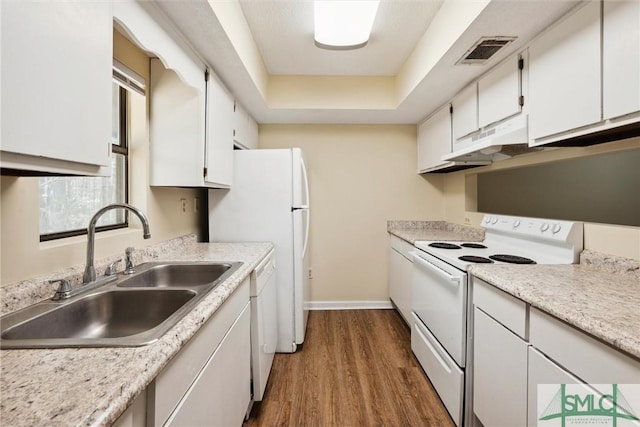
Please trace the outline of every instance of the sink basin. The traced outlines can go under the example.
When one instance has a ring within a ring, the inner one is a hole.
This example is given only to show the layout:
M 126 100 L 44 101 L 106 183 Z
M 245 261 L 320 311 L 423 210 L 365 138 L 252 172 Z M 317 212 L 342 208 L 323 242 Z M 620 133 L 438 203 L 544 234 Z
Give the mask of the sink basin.
M 117 286 L 120 287 L 197 287 L 210 285 L 221 277 L 223 274 L 231 269 L 233 265 L 228 263 L 210 263 L 202 264 L 163 264 L 155 265 L 144 271 L 121 281 Z
M 149 263 L 136 266 L 139 272 L 129 276 L 120 276 L 114 281 L 83 292 L 66 300 L 41 302 L 2 317 L 1 321 L 0 348 L 114 347 L 147 345 L 157 340 L 195 307 L 201 299 L 223 282 L 240 267 L 242 263 Z
M 36 340 L 68 338 L 75 339 L 98 338 L 115 338 L 131 336 L 152 329 L 160 324 L 196 295 L 192 290 L 164 290 L 152 292 L 134 291 L 125 292 L 111 291 L 89 295 L 10 328 L 2 333 L 2 339 L 11 340 L 38 339 Z

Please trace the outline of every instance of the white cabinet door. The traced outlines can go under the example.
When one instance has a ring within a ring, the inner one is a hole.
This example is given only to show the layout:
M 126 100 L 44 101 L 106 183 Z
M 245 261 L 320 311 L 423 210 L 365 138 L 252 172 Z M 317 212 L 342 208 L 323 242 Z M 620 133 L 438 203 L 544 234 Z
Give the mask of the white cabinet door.
M 254 149 L 258 148 L 258 125 L 248 112 L 236 101 L 234 104 L 234 129 L 233 131 L 234 141 L 242 147 L 248 149 Z
M 499 121 L 514 115 L 521 111 L 520 101 L 521 89 L 520 80 L 519 55 L 514 55 L 497 66 L 484 76 L 478 82 L 478 123 L 480 128 Z
M 53 165 L 43 165 L 43 158 L 71 162 L 62 164 L 66 172 L 90 175 L 101 173 L 100 166 L 110 166 L 112 96 L 112 2 L 19 2 L 1 2 L 1 55 L 2 167 L 41 171 L 61 171 Z M 22 158 L 16 157 L 21 155 L 33 157 Z
M 245 308 L 205 366 L 175 411 L 165 425 L 170 426 L 241 426 L 250 402 L 250 311 L 248 303 Z
M 409 244 L 392 235 L 391 237 L 391 245 L 389 255 L 389 292 L 390 298 L 394 303 L 402 316 L 410 326 L 412 322 L 411 309 L 412 287 L 412 274 L 413 263 L 407 258 L 406 251 L 396 247 L 404 243 L 411 248 Z
M 527 354 L 528 344 L 476 307 L 474 313 L 474 374 L 473 398 L 474 412 L 478 419 L 486 426 L 522 426 L 526 424 L 527 416 Z
M 203 73 L 202 80 L 202 87 L 198 89 L 186 84 L 174 70 L 165 68 L 160 59 L 151 59 L 150 84 L 150 185 L 155 186 L 182 186 L 187 187 L 203 185 L 204 165 L 205 119 L 205 82 Z
M 214 74 L 211 71 L 207 83 L 207 129 L 206 172 L 205 181 L 214 187 L 230 187 L 233 181 L 233 131 L 234 109 L 234 100 Z
M 603 31 L 603 119 L 609 119 L 640 111 L 640 2 L 635 1 L 604 0 Z
M 452 138 L 450 105 L 446 104 L 424 122 L 418 128 L 418 155 L 418 173 L 421 173 L 446 163 L 447 162 L 441 160 L 442 156 L 451 153 L 451 146 Z
M 590 1 L 532 42 L 529 48 L 530 64 L 529 62 L 530 137 L 534 140 L 571 130 L 600 121 L 601 117 L 601 101 L 600 2 Z
M 452 119 L 453 125 L 454 153 L 455 151 L 455 141 L 460 139 L 479 129 L 478 122 L 478 102 L 477 83 L 473 83 L 472 85 L 468 86 L 459 93 L 452 101 L 453 112 Z

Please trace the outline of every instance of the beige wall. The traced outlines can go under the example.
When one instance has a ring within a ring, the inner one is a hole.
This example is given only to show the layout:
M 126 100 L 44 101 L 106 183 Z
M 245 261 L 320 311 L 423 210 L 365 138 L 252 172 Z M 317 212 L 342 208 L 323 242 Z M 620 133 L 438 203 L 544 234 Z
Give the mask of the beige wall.
M 130 202 L 144 211 L 148 216 L 152 238 L 143 241 L 138 220 L 132 216 L 130 229 L 98 233 L 96 241 L 96 259 L 123 252 L 126 246 L 139 247 L 199 231 L 198 215 L 193 213 L 194 198 L 201 196 L 198 190 L 165 188 L 149 188 L 148 183 L 148 155 L 149 149 L 147 100 L 142 97 L 132 97 L 131 103 L 133 119 L 131 125 L 132 140 L 130 150 L 131 161 L 130 168 Z M 26 177 L 2 177 L 1 179 L 0 201 L 1 207 L 0 226 L 2 239 L 1 246 L 1 264 L 0 283 L 5 284 L 76 265 L 85 264 L 86 236 L 39 243 L 39 213 L 38 178 Z M 148 80 L 149 61 L 147 56 L 115 31 L 114 36 L 114 57 Z M 188 209 L 186 214 L 180 214 L 180 198 L 187 199 Z
M 441 192 L 442 177 L 434 175 L 425 178 L 416 174 L 416 126 L 309 125 L 260 125 L 260 148 L 302 147 L 309 171 L 311 212 L 310 251 L 313 276 L 311 283 L 311 301 L 388 301 L 388 237 L 385 222 L 390 219 L 441 219 L 443 215 L 443 202 Z
M 542 163 L 571 158 L 640 148 L 640 137 L 627 140 L 581 148 L 563 148 L 520 156 L 493 164 L 489 166 L 444 175 L 444 216 L 447 221 L 475 226 L 479 226 L 483 213 L 477 212 L 475 194 L 476 174 L 482 172 Z M 584 240 L 585 248 L 600 252 L 636 259 L 640 259 L 640 227 L 636 227 L 589 223 L 585 223 L 584 232 Z

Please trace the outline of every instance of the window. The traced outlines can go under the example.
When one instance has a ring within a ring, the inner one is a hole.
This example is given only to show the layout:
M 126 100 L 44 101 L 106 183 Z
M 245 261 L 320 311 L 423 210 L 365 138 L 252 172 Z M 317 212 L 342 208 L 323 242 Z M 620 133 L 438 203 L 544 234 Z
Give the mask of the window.
M 39 178 L 40 202 L 40 241 L 45 241 L 85 234 L 89 222 L 94 213 L 108 204 L 119 202 L 128 202 L 128 191 L 127 90 L 118 83 L 113 82 L 113 120 L 111 164 L 112 172 L 110 177 L 62 177 L 56 176 Z M 122 210 L 113 210 L 104 214 L 98 222 L 96 230 L 101 231 L 128 227 L 128 214 Z

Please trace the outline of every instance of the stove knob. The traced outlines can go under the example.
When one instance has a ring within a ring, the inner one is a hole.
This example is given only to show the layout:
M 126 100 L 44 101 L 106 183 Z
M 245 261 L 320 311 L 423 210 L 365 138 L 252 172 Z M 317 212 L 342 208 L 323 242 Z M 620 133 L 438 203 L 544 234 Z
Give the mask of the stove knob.
M 552 233 L 555 234 L 561 231 L 561 227 L 562 228 L 560 224 L 556 223 L 557 224 L 554 224 L 552 229 Z
M 488 224 L 491 222 L 491 217 L 487 216 L 484 221 L 487 225 Z
M 497 225 L 498 219 L 497 217 L 493 217 L 491 221 L 491 223 L 495 225 L 496 223 Z
M 547 223 L 542 223 L 540 227 L 541 232 L 543 232 L 543 233 L 549 229 L 549 224 Z
M 517 220 L 514 220 L 512 225 L 514 229 L 519 227 L 521 222 L 520 221 L 520 220 L 515 219 Z

